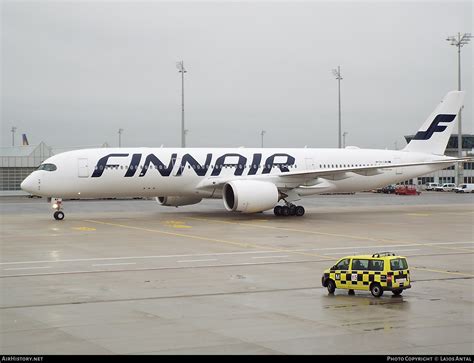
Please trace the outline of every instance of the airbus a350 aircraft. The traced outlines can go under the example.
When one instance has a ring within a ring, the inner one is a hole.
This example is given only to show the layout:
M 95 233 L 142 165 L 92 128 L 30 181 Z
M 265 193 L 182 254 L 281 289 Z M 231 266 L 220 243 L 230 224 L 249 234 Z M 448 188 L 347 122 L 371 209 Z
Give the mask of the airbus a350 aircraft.
M 342 149 L 285 149 L 281 148 L 265 149 L 236 148 L 232 149 L 202 148 L 108 148 L 79 150 L 58 154 L 46 160 L 22 182 L 21 188 L 32 194 L 52 198 L 55 219 L 61 220 L 65 217 L 60 203 L 63 198 L 155 197 L 161 205 L 175 207 L 199 203 L 203 198 L 222 198 L 226 210 L 247 213 L 261 212 L 274 208 L 274 215 L 291 215 L 302 216 L 305 212 L 304 208 L 293 203 L 305 196 L 330 192 L 354 192 L 372 189 L 399 182 L 445 168 L 461 160 L 443 155 L 457 116 L 463 102 L 464 92 L 453 91 L 448 93 L 406 147 L 401 151 L 364 149 L 349 147 Z

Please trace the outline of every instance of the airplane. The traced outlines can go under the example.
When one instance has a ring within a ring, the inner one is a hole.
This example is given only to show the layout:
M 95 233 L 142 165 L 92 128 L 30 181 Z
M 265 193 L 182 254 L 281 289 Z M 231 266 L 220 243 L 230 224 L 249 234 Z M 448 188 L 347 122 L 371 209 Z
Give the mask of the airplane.
M 276 216 L 304 216 L 305 208 L 294 203 L 306 196 L 324 193 L 345 193 L 375 189 L 443 169 L 466 159 L 443 156 L 445 149 L 464 99 L 464 91 L 450 91 L 423 124 L 415 136 L 403 150 L 390 150 L 362 149 L 355 147 L 347 147 L 343 149 L 325 148 L 118 148 L 83 149 L 61 153 L 47 159 L 21 183 L 21 188 L 31 194 L 50 198 L 56 221 L 64 218 L 62 199 L 110 198 L 119 197 L 155 197 L 159 205 L 176 207 L 195 204 L 206 198 L 222 198 L 225 210 L 246 213 L 256 213 L 272 209 Z

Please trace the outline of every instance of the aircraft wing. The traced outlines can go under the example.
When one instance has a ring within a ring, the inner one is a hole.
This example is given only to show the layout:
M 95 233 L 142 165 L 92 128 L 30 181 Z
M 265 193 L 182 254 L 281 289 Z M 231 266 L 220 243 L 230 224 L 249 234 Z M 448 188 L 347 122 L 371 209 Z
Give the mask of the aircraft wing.
M 460 161 L 466 161 L 471 160 L 468 158 L 452 159 L 446 159 L 434 161 L 417 162 L 409 163 L 399 163 L 381 164 L 370 166 L 348 167 L 340 168 L 320 169 L 316 170 L 292 171 L 291 172 L 278 175 L 280 177 L 306 177 L 312 179 L 319 177 L 337 177 L 338 175 L 350 172 L 366 176 L 372 176 L 382 174 L 384 169 L 388 169 L 418 166 L 427 165 L 450 164 Z
M 300 184 L 304 184 L 309 181 L 318 178 L 323 178 L 333 180 L 339 180 L 351 177 L 348 173 L 354 173 L 365 176 L 372 176 L 382 174 L 384 169 L 388 169 L 427 165 L 450 164 L 461 161 L 469 161 L 473 158 L 452 158 L 433 161 L 426 161 L 422 162 L 381 164 L 370 166 L 347 167 L 311 170 L 305 170 L 301 171 L 293 170 L 278 175 L 272 174 L 260 174 L 244 177 L 246 178 L 239 177 L 240 180 L 244 179 L 263 180 L 270 178 L 274 182 L 278 184 L 282 182 Z M 197 187 L 199 189 L 206 189 L 220 187 L 230 181 L 235 179 L 234 176 L 228 176 L 222 177 L 219 176 L 215 177 L 210 177 L 201 181 Z

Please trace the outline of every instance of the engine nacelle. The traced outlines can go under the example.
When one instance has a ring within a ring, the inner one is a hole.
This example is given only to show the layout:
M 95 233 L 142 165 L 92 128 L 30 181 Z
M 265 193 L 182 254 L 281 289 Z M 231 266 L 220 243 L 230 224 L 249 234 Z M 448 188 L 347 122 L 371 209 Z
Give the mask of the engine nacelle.
M 235 180 L 225 184 L 223 190 L 223 200 L 225 208 L 229 211 L 237 211 L 245 213 L 250 213 L 261 212 L 273 208 L 278 203 L 279 197 L 279 193 L 277 188 L 273 183 L 261 181 L 243 180 Z
M 160 205 L 167 206 L 173 206 L 175 207 L 195 204 L 199 203 L 202 199 L 201 197 L 193 196 L 167 196 L 163 197 L 157 197 L 156 200 Z

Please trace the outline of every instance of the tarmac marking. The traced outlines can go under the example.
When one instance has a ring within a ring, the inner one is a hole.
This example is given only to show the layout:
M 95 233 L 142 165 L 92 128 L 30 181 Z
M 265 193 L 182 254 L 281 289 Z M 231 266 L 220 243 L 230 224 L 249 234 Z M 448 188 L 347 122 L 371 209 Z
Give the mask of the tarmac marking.
M 72 227 L 72 229 L 80 231 L 96 231 L 96 228 L 88 227 Z
M 167 270 L 197 269 L 208 268 L 228 267 L 247 266 L 259 266 L 275 264 L 289 264 L 306 263 L 325 262 L 327 261 L 313 260 L 289 260 L 285 261 L 275 261 L 253 262 L 218 264 L 192 266 L 188 266 L 174 267 L 176 266 L 164 267 L 136 268 L 123 270 L 124 269 L 114 270 L 103 270 L 99 269 L 95 270 L 84 270 L 64 271 L 41 273 L 33 274 L 35 273 L 8 275 L 0 275 L 0 278 L 6 278 L 19 277 L 32 276 L 30 277 L 38 276 L 61 275 L 75 274 L 92 273 L 104 273 L 127 272 L 140 272 L 144 271 Z
M 409 247 L 422 246 L 435 247 L 439 245 L 444 245 L 467 244 L 474 244 L 474 242 L 441 242 L 439 243 L 420 243 L 406 244 L 392 245 L 389 247 Z M 370 246 L 358 246 L 336 247 L 331 247 L 312 249 L 310 250 L 316 250 L 320 251 L 329 250 L 354 249 L 377 248 L 383 248 L 388 246 L 385 245 L 374 245 Z
M 410 269 L 414 269 L 424 271 L 439 273 L 454 275 L 465 276 L 470 277 L 474 277 L 474 275 L 472 274 L 456 272 L 453 272 L 442 270 L 431 269 L 419 267 L 409 267 Z
M 258 249 L 263 248 L 270 249 L 274 252 L 287 252 L 309 256 L 322 258 L 329 259 L 327 256 L 314 254 L 315 253 L 308 253 L 282 249 L 278 248 L 274 248 L 269 246 L 261 246 L 256 244 L 248 243 L 244 243 L 212 238 L 189 234 L 178 233 L 140 227 L 114 223 L 92 220 L 84 220 L 87 222 L 106 225 L 129 229 L 140 230 L 155 233 L 163 234 L 178 237 L 182 237 L 191 239 L 195 239 L 204 241 L 221 243 L 233 245 L 245 248 L 253 248 Z
M 410 251 L 410 252 L 414 251 L 418 251 L 421 249 L 399 249 L 397 250 L 391 250 L 390 252 L 396 253 L 399 252 L 405 252 Z M 333 255 L 342 254 L 339 252 L 334 252 L 330 253 L 325 253 L 325 255 Z M 385 247 L 387 246 L 382 246 Z M 372 254 L 371 252 L 370 254 Z
M 180 267 L 171 266 L 169 267 L 165 267 L 137 268 L 122 270 L 124 269 L 112 270 L 103 270 L 99 269 L 95 270 L 83 270 L 63 271 L 39 273 L 30 273 L 10 275 L 0 275 L 0 278 L 31 277 L 39 276 L 60 275 L 91 273 L 105 273 L 128 272 L 136 272 L 162 270 L 170 270 L 191 269 L 232 267 L 241 266 L 258 266 L 276 264 L 287 264 L 327 262 L 324 260 L 286 260 L 284 261 L 275 261 L 253 262 L 214 264 Z M 421 270 L 452 275 L 462 276 L 462 278 L 474 278 L 474 275 L 463 273 L 429 269 L 418 267 L 410 266 L 409 269 Z
M 51 268 L 51 266 L 44 266 L 40 267 L 28 267 L 12 268 L 8 268 L 4 269 L 5 271 L 14 270 L 19 270 L 36 269 L 44 269 Z
M 196 260 L 180 260 L 176 262 L 180 263 L 197 262 L 202 262 L 213 261 L 217 261 L 217 259 L 198 259 Z
M 243 251 L 231 252 L 215 253 L 193 254 L 162 255 L 144 256 L 135 256 L 113 257 L 90 258 L 84 259 L 74 259 L 52 260 L 25 261 L 13 262 L 4 262 L 0 263 L 0 265 L 23 264 L 46 263 L 76 262 L 98 261 L 135 259 L 145 259 L 162 258 L 185 257 L 212 256 L 243 254 L 271 253 L 273 253 L 276 251 Z
M 204 218 L 188 217 L 184 217 L 189 219 L 207 222 L 211 222 L 229 224 L 239 225 L 257 228 L 271 229 L 283 231 L 296 232 L 311 234 L 331 236 L 334 237 L 340 237 L 356 239 L 361 240 L 373 241 L 375 242 L 384 241 L 384 239 L 373 238 L 367 237 L 357 236 L 351 235 L 339 234 L 324 232 L 308 230 L 291 228 L 279 227 L 257 224 L 253 223 L 237 222 Z
M 169 220 L 170 221 L 165 221 L 164 224 L 169 227 L 181 229 L 193 228 L 185 223 L 186 222 L 181 221 Z
M 106 261 L 120 260 L 139 259 L 169 258 L 184 257 L 197 257 L 214 256 L 237 255 L 251 254 L 274 253 L 280 251 L 268 250 L 261 250 L 257 251 L 242 251 L 213 253 L 191 254 L 158 255 L 144 256 L 103 257 L 97 258 L 69 259 L 47 260 L 26 261 L 6 262 L 0 262 L 0 265 L 34 264 L 39 263 L 51 263 L 74 262 Z M 282 251 L 280 252 L 299 252 L 322 251 L 335 250 L 333 251 L 379 248 L 388 247 L 385 245 L 371 245 L 367 246 L 353 246 L 331 247 L 308 249 L 294 249 Z M 440 242 L 438 243 L 426 243 L 420 245 L 422 246 L 426 246 L 428 247 L 441 245 L 474 244 L 474 242 Z M 390 247 L 401 247 L 420 246 L 418 243 L 408 245 L 405 244 L 401 245 L 393 245 Z M 408 251 L 399 249 L 395 251 Z M 348 253 L 346 252 L 337 252 L 337 254 L 342 253 Z M 329 255 L 329 253 L 324 253 L 325 255 Z M 468 251 L 472 253 L 474 251 Z
M 412 216 L 418 216 L 423 217 L 432 216 L 432 214 L 424 213 L 408 213 L 405 215 Z
M 117 263 L 101 264 L 94 264 L 91 266 L 109 266 L 126 265 L 133 265 L 137 264 L 134 262 L 130 262 L 132 263 Z
M 382 238 L 375 238 L 358 236 L 341 234 L 337 234 L 317 231 L 298 229 L 281 227 L 277 227 L 265 225 L 259 225 L 251 223 L 247 223 L 227 221 L 221 220 L 202 218 L 190 217 L 184 217 L 189 219 L 208 222 L 223 223 L 231 224 L 254 227 L 255 228 L 260 228 L 273 229 L 285 231 L 304 233 L 311 234 L 332 236 L 333 237 L 343 237 L 345 238 L 362 240 L 378 242 L 394 243 L 401 243 L 405 246 L 421 246 L 428 245 L 430 244 L 415 243 L 408 241 L 403 241 L 389 240 Z M 453 247 L 442 247 L 432 246 L 438 248 L 451 249 L 460 251 L 471 252 L 471 251 L 466 249 Z M 387 246 L 381 247 L 391 247 L 394 245 Z

